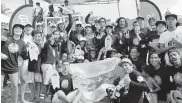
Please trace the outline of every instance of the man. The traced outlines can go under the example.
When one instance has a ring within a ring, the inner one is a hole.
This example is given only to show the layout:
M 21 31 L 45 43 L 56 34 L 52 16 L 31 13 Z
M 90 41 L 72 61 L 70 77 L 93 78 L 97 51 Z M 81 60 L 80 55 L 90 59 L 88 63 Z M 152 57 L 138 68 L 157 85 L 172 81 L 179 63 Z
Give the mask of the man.
M 63 15 L 70 14 L 71 12 L 71 14 L 75 13 L 74 9 L 73 9 L 71 5 L 70 7 L 68 0 L 65 0 L 64 3 L 65 4 L 63 8 L 62 6 L 63 10 Z
M 178 87 L 181 83 L 181 80 L 176 79 L 181 75 L 182 71 L 182 57 L 180 55 L 180 51 L 179 53 L 178 49 L 174 48 L 172 49 L 170 49 L 168 53 L 169 57 L 169 60 L 172 65 L 172 66 L 167 67 L 165 71 L 166 76 L 167 74 L 166 79 L 166 81 L 169 81 L 165 84 L 167 85 L 167 90 L 166 88 L 167 93 L 169 93 L 173 90 L 176 90 L 177 89 L 177 85 Z
M 38 1 L 36 4 L 36 8 L 34 10 L 34 15 L 37 23 L 38 22 L 42 22 L 43 20 L 43 9 L 44 8 L 40 7 L 40 3 Z
M 161 35 L 159 39 L 160 47 L 160 52 L 163 53 L 174 47 L 180 47 L 181 49 L 182 45 L 182 31 L 178 30 L 180 29 L 177 29 L 176 23 L 177 25 L 177 15 L 175 14 L 173 14 L 169 12 L 167 12 L 165 18 L 167 26 L 167 31 L 161 34 Z
M 144 17 L 140 16 L 136 18 L 140 25 L 140 31 L 145 34 L 146 37 L 146 34 L 150 31 L 149 28 L 145 27 L 145 21 Z
M 125 59 L 122 59 L 120 63 L 118 65 L 125 70 L 126 76 L 128 75 L 130 77 L 124 78 L 124 80 L 121 80 L 119 84 L 122 86 L 124 84 L 125 92 L 128 91 L 128 93 L 124 95 L 121 99 L 122 103 L 146 103 L 148 102 L 144 100 L 143 95 L 143 91 L 149 92 L 149 88 L 144 80 L 144 79 L 141 74 L 142 73 L 137 72 L 139 71 L 134 70 L 132 62 L 127 58 L 123 58 Z M 124 81 L 124 83 L 122 83 L 122 81 Z M 142 101 L 144 102 L 141 102 Z
M 53 34 L 53 33 L 56 29 L 56 24 L 54 23 L 50 23 L 49 30 L 48 34 Z
M 28 72 L 28 66 L 29 60 L 27 59 L 28 60 L 24 60 L 21 66 L 20 73 L 21 87 L 20 85 L 21 89 L 21 98 L 23 102 L 25 101 L 24 98 L 24 93 L 26 88 L 26 84 L 29 83 L 30 88 L 32 95 L 32 102 L 34 98 L 35 98 L 33 80 L 29 78 L 32 76 L 31 73 Z M 33 43 L 33 38 L 32 36 L 33 28 L 31 24 L 26 24 L 24 27 L 24 35 L 22 39 L 28 47 L 29 50 L 31 46 L 31 43 Z M 28 76 L 28 81 L 27 79 Z
M 154 31 L 150 31 L 148 34 L 147 40 L 149 41 L 149 46 L 156 51 L 159 51 L 159 39 L 161 34 L 166 31 L 166 22 L 161 20 L 159 21 L 157 21 L 155 25 L 156 25 L 156 29 L 158 30 Z

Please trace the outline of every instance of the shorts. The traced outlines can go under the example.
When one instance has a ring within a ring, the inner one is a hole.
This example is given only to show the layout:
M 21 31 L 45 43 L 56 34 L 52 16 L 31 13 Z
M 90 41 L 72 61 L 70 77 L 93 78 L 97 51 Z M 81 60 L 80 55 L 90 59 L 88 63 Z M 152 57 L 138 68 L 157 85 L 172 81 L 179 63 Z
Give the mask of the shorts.
M 1 69 L 1 75 L 12 74 L 19 72 L 17 71 L 2 71 Z
M 51 83 L 51 80 L 52 76 L 57 75 L 55 76 L 59 76 L 58 72 L 56 70 L 54 65 L 50 64 L 42 64 L 41 69 L 42 67 L 43 77 L 43 84 L 46 85 L 47 85 Z M 58 79 L 58 81 L 59 81 L 59 80 Z
M 27 79 L 27 83 L 32 83 L 37 82 L 41 83 L 42 81 L 42 77 L 41 73 L 28 72 Z

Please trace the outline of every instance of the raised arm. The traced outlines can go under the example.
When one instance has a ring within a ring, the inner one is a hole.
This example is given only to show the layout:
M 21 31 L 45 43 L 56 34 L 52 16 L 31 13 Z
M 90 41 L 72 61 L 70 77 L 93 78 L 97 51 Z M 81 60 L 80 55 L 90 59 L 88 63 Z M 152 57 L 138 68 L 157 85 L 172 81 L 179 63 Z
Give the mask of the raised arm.
M 72 16 L 73 15 L 69 14 L 69 23 L 67 27 L 66 28 L 67 34 L 69 32 L 72 27 L 73 23 Z

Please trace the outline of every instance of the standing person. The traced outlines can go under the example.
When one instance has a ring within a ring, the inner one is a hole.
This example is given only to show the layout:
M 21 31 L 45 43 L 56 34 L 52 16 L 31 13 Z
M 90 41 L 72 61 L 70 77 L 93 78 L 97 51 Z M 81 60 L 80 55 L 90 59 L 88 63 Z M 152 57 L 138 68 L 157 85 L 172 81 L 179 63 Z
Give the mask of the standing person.
M 57 73 L 56 70 L 55 66 L 56 62 L 56 53 L 52 46 L 55 42 L 55 39 L 53 35 L 52 34 L 48 34 L 50 35 L 47 35 L 47 41 L 44 45 L 43 49 L 41 51 L 42 63 L 41 67 L 43 74 L 43 78 L 44 94 L 44 98 L 47 103 L 49 101 L 48 96 L 48 90 L 51 82 L 50 78 L 51 80 L 51 76 Z M 52 85 L 54 85 L 53 83 Z
M 4 56 L 3 57 L 1 56 L 2 63 L 1 66 L 2 69 L 1 70 L 2 73 L 1 76 L 2 79 L 1 79 L 3 82 L 4 74 L 8 74 L 9 78 L 10 77 L 12 92 L 11 96 L 12 98 L 12 102 L 14 103 L 18 103 L 18 82 L 19 78 L 18 73 L 19 69 L 18 64 L 18 56 L 22 55 L 21 56 L 23 59 L 24 60 L 28 59 L 28 55 L 26 45 L 22 39 L 21 38 L 22 34 L 23 36 L 23 30 L 24 26 L 20 24 L 15 24 L 12 30 L 13 36 L 6 39 L 5 43 L 2 48 L 2 52 Z M 21 98 L 21 99 L 23 103 L 27 103 L 28 102 L 23 99 L 25 98 Z M 25 93 L 21 94 L 21 95 L 25 95 L 23 94 Z M 1 83 L 3 83 L 2 81 Z M 25 96 L 21 96 L 23 97 Z
M 127 18 L 121 17 L 117 19 L 116 22 L 117 24 L 115 28 L 114 27 L 114 31 L 117 35 L 119 32 L 124 32 L 122 31 L 128 29 L 128 23 L 126 19 Z
M 156 22 L 156 18 L 154 17 L 150 17 L 148 21 L 151 31 L 156 31 L 156 24 L 155 26 Z
M 160 47 L 160 51 L 161 53 L 166 52 L 170 49 L 174 47 L 178 47 L 182 48 L 182 35 L 181 37 L 182 31 L 178 29 L 176 25 L 177 25 L 177 15 L 175 14 L 173 14 L 169 12 L 167 12 L 165 18 L 167 26 L 167 31 L 163 33 L 162 33 L 159 39 Z
M 44 8 L 40 7 L 40 3 L 38 2 L 36 2 L 36 8 L 34 10 L 34 14 L 36 22 L 39 23 L 43 21 L 43 9 Z
M 140 26 L 140 30 L 142 34 L 143 33 L 146 37 L 147 35 L 147 33 L 151 30 L 149 28 L 145 27 L 145 21 L 144 17 L 140 16 L 135 19 L 139 22 Z
M 33 59 L 30 55 L 28 69 L 31 73 L 32 74 L 30 78 L 32 81 L 34 85 L 34 87 L 35 97 L 33 101 L 41 102 L 40 101 L 40 94 L 41 88 L 42 78 L 41 74 L 42 76 L 41 65 L 41 57 L 40 53 L 42 48 L 43 48 L 43 44 L 42 33 L 40 32 L 34 32 L 33 38 L 35 45 L 34 50 L 30 52 L 33 52 L 36 57 L 34 58 Z
M 24 92 L 26 88 L 26 83 L 28 83 L 31 91 L 31 93 L 32 97 L 31 100 L 32 102 L 35 97 L 35 90 L 32 78 L 30 78 L 34 75 L 30 72 L 29 72 L 28 68 L 29 60 L 25 60 L 24 59 L 23 64 L 20 70 L 20 78 L 21 78 L 25 81 L 21 83 L 21 93 L 25 93 Z M 25 43 L 27 46 L 28 44 L 28 51 L 29 51 L 33 48 L 31 47 L 34 47 L 33 38 L 32 33 L 33 35 L 33 28 L 31 24 L 26 24 L 24 28 L 24 35 L 22 39 Z M 32 52 L 29 52 L 29 55 L 31 53 L 32 55 Z M 28 81 L 27 79 L 28 76 Z M 23 96 L 22 98 L 24 98 Z
M 69 6 L 69 1 L 67 0 L 65 0 L 64 3 L 65 4 L 63 8 L 63 13 L 62 11 L 63 15 L 66 15 L 70 13 L 72 14 L 75 13 L 75 12 L 72 6 L 70 4 Z
M 121 98 L 122 103 L 147 103 L 149 102 L 144 100 L 146 99 L 143 98 L 143 93 L 144 91 L 149 92 L 150 90 L 148 86 L 147 85 L 146 81 L 144 81 L 144 78 L 143 78 L 141 73 L 135 70 L 134 70 L 132 62 L 128 59 L 127 58 L 123 58 L 119 64 L 119 66 L 125 70 L 126 75 L 128 75 L 130 76 L 126 79 L 124 79 L 124 85 L 125 91 L 129 91 L 128 92 L 125 96 Z
M 156 25 L 156 29 L 158 30 L 154 31 L 150 31 L 148 34 L 147 40 L 149 41 L 149 48 L 150 46 L 152 50 L 153 49 L 158 52 L 159 52 L 159 39 L 161 34 L 166 31 L 166 22 L 164 21 L 157 21 L 155 25 Z

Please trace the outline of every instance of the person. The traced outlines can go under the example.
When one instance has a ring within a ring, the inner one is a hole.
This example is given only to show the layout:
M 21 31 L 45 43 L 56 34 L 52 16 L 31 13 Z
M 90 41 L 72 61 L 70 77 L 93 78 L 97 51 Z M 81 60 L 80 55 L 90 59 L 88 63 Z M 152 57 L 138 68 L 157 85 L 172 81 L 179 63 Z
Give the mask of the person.
M 80 44 L 79 43 L 80 36 L 81 37 L 85 36 L 84 35 L 84 31 L 82 26 L 82 22 L 80 21 L 76 21 L 75 26 L 75 30 L 73 31 L 71 31 L 69 38 L 70 42 L 71 41 L 76 45 Z
M 52 46 L 55 42 L 55 39 L 53 35 L 52 34 L 48 34 L 50 35 L 47 35 L 47 41 L 44 45 L 44 46 L 41 51 L 42 62 L 41 69 L 43 73 L 43 85 L 45 89 L 44 90 L 44 98 L 47 103 L 49 101 L 48 96 L 48 89 L 50 85 L 51 81 L 50 78 L 51 80 L 51 76 L 57 73 L 55 66 L 56 64 L 56 53 Z M 52 85 L 54 85 L 53 83 Z
M 28 77 L 32 80 L 30 81 L 34 84 L 33 88 L 34 86 L 34 92 L 35 98 L 33 98 L 33 102 L 34 101 L 40 102 L 40 94 L 41 88 L 42 78 L 41 74 L 42 76 L 41 65 L 41 58 L 40 54 L 41 50 L 43 47 L 44 42 L 43 41 L 41 32 L 34 32 L 33 39 L 36 45 L 35 46 L 33 51 L 29 51 L 32 52 L 37 56 L 34 59 L 33 57 L 29 55 L 29 59 L 28 70 L 32 73 L 31 77 Z
M 118 44 L 117 40 L 118 42 L 117 38 L 118 39 L 116 35 L 114 35 L 113 30 L 113 26 L 111 24 L 107 24 L 107 26 L 105 28 L 106 32 L 106 36 L 105 34 L 101 39 L 101 43 L 102 47 L 105 47 L 107 49 L 112 49 L 110 48 L 116 49 L 116 47 Z
M 55 89 L 54 95 L 52 101 L 52 103 L 58 103 L 62 102 L 71 103 L 78 103 L 82 95 L 82 94 L 81 90 L 78 89 L 74 90 L 73 86 L 73 82 L 72 77 L 74 77 L 70 74 L 69 70 L 70 72 L 70 64 L 69 60 L 66 60 L 62 62 L 62 70 L 63 71 L 59 72 L 60 80 L 60 87 Z
M 54 23 L 50 23 L 49 28 L 49 30 L 48 34 L 53 34 L 53 33 L 57 28 L 56 29 L 56 24 Z
M 138 70 L 141 74 L 142 70 L 141 71 L 142 66 L 146 65 L 145 64 L 145 61 L 140 58 L 139 55 L 140 57 L 140 52 L 138 48 L 139 47 L 133 46 L 132 48 L 131 46 L 130 53 L 129 57 L 130 57 L 132 62 L 134 65 L 136 70 Z
M 161 90 L 157 92 L 158 98 L 159 103 L 167 103 L 167 95 L 166 95 L 168 91 L 168 87 L 165 85 L 169 82 L 167 78 L 166 71 L 165 73 L 166 69 L 165 64 L 161 62 L 160 54 L 156 52 L 151 52 L 149 55 L 149 62 L 148 64 L 150 65 L 146 65 L 142 67 L 142 71 L 143 69 L 147 69 L 147 67 L 149 72 L 150 72 L 149 76 L 151 76 L 156 82 L 159 86 L 160 86 Z
M 160 90 L 160 88 L 158 84 L 156 82 L 150 75 L 150 73 L 152 73 L 150 69 L 151 68 L 144 68 L 146 69 L 142 69 L 142 74 L 150 88 L 152 89 L 151 92 L 147 93 L 146 94 L 147 97 L 149 101 L 149 103 L 158 103 L 157 94 Z
M 148 34 L 148 38 L 147 39 L 149 42 L 149 47 L 151 47 L 150 51 L 151 49 L 151 51 L 154 50 L 158 52 L 159 52 L 159 39 L 161 34 L 166 31 L 166 22 L 161 20 L 159 21 L 157 21 L 155 25 L 156 25 L 156 29 L 158 30 L 154 31 L 150 31 Z
M 175 14 L 173 14 L 169 12 L 167 12 L 165 18 L 167 26 L 167 31 L 161 34 L 160 38 L 159 39 L 160 47 L 160 51 L 161 53 L 166 52 L 170 49 L 174 47 L 180 47 L 181 49 L 182 45 L 181 46 L 182 42 L 182 40 L 181 42 L 182 38 L 181 33 L 182 33 L 179 29 L 178 31 L 176 24 L 177 24 L 177 15 Z
M 155 25 L 157 20 L 156 19 L 155 17 L 150 17 L 148 21 L 151 31 L 156 31 L 156 25 Z
M 20 86 L 21 90 L 21 94 L 23 94 L 21 98 L 24 100 L 24 93 L 26 88 L 26 84 L 28 83 L 31 91 L 31 100 L 32 102 L 35 97 L 35 95 L 34 86 L 32 80 L 31 76 L 32 78 L 32 74 L 33 73 L 29 72 L 28 68 L 29 60 L 27 59 L 28 60 L 23 60 L 23 62 L 20 68 L 21 68 L 20 71 L 20 79 L 22 79 Z M 33 49 L 31 48 L 34 47 L 33 36 L 32 37 L 33 32 L 33 28 L 31 24 L 26 24 L 24 27 L 24 35 L 22 36 L 22 40 L 24 41 L 27 46 L 27 50 L 29 51 Z M 29 54 L 32 54 L 32 52 L 29 52 Z M 20 61 L 22 59 L 19 59 L 19 63 Z M 28 81 L 27 79 L 28 77 Z
M 141 73 L 135 70 L 134 70 L 132 62 L 127 58 L 123 58 L 118 65 L 125 70 L 126 76 L 128 75 L 129 76 L 125 79 L 120 81 L 119 85 L 124 85 L 125 91 L 129 92 L 124 95 L 126 96 L 122 96 L 121 101 L 123 103 L 147 103 L 149 102 L 144 100 L 147 100 L 143 98 L 143 91 L 148 92 L 150 91 L 150 89 L 143 77 Z M 123 81 L 125 82 L 122 82 Z M 144 102 L 141 102 L 142 101 Z
M 44 8 L 40 7 L 40 3 L 38 2 L 36 2 L 36 7 L 34 9 L 34 13 L 35 19 L 37 23 L 41 23 L 43 20 L 43 9 Z
M 146 35 L 150 30 L 150 29 L 146 27 L 145 26 L 145 21 L 144 17 L 140 16 L 135 19 L 139 22 L 140 26 L 140 30 L 142 34 L 143 32 L 144 36 L 148 36 Z
M 36 26 L 36 30 L 34 31 L 42 33 L 44 32 L 43 23 L 37 23 Z
M 1 63 L 1 86 L 3 83 L 5 73 L 6 75 L 7 73 L 10 78 L 12 91 L 11 94 L 12 99 L 12 103 L 18 103 L 18 82 L 19 78 L 18 74 L 19 70 L 18 63 L 18 56 L 21 56 L 23 59 L 24 60 L 28 59 L 27 47 L 25 43 L 21 38 L 23 34 L 23 32 L 24 26 L 20 24 L 15 24 L 13 27 L 12 32 L 13 36 L 12 37 L 8 37 L 5 43 L 2 47 L 1 55 L 2 53 L 1 60 L 2 60 Z M 24 103 L 29 103 L 23 98 L 21 98 L 21 101 Z M 21 92 L 21 95 L 24 95 L 24 93 L 22 94 Z M 23 97 L 25 96 L 20 96 Z
M 88 60 L 91 62 L 97 61 L 97 50 L 95 49 L 91 49 L 89 52 L 89 56 Z
M 115 34 L 118 34 L 119 32 L 123 32 L 123 30 L 128 29 L 128 23 L 126 19 L 127 18 L 121 17 L 117 19 L 116 22 L 117 24 L 115 28 L 114 27 Z
M 180 73 L 182 73 L 182 58 L 180 54 L 180 53 L 177 48 L 172 48 L 174 49 L 170 49 L 168 53 L 170 62 L 171 62 L 172 66 L 168 66 L 165 73 L 167 74 L 168 80 L 171 82 L 168 83 L 168 87 L 169 91 L 168 92 L 171 90 L 176 90 L 175 79 L 176 76 Z
M 69 5 L 69 1 L 67 0 L 65 0 L 64 3 L 65 4 L 63 8 L 63 13 L 62 11 L 63 15 L 65 15 L 71 13 L 71 14 L 75 13 L 75 12 L 71 5 Z

